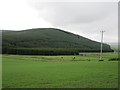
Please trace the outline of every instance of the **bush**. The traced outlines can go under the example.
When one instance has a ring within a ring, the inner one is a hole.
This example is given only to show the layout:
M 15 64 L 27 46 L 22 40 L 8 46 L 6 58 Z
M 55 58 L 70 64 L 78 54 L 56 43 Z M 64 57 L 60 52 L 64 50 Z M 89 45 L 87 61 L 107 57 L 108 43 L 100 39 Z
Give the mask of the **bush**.
M 120 58 L 111 58 L 107 61 L 119 61 L 120 59 Z

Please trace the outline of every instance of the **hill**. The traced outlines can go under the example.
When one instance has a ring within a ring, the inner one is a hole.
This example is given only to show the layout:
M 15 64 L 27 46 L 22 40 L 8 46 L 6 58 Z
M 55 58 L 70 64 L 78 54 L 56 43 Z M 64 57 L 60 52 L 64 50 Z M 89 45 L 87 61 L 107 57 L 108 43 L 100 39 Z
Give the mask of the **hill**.
M 53 52 L 58 49 L 63 51 L 63 53 L 66 49 L 67 51 L 70 50 L 79 52 L 86 51 L 100 51 L 100 43 L 78 35 L 68 32 L 59 29 L 51 28 L 37 28 L 35 29 L 31 29 L 19 31 L 2 31 L 3 42 L 2 45 L 3 49 L 3 53 L 8 53 L 8 50 L 10 54 L 12 52 L 10 51 L 12 48 L 12 51 L 16 49 L 17 49 L 18 52 L 20 49 L 25 50 L 25 49 L 30 50 L 30 49 L 38 50 L 42 49 L 43 51 L 48 50 Z M 103 44 L 103 51 L 112 51 L 112 50 L 109 45 L 105 44 Z M 15 54 L 15 51 L 14 52 Z

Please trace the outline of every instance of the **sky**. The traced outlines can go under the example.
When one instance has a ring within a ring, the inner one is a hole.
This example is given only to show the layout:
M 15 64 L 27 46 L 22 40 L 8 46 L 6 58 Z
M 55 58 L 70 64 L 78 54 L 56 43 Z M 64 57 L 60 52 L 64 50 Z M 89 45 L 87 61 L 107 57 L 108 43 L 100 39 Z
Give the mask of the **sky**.
M 34 28 L 57 28 L 74 33 L 88 38 L 96 41 L 100 42 L 101 38 L 101 30 L 104 30 L 104 41 L 105 43 L 118 42 L 118 0 L 108 0 L 62 0 L 16 0 L 0 0 L 0 29 L 3 30 L 16 30 L 16 31 Z

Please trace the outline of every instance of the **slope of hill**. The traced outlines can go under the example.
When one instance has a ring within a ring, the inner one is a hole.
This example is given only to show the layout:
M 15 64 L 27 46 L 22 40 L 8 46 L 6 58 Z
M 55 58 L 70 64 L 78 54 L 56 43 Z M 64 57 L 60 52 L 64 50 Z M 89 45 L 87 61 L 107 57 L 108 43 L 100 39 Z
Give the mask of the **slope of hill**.
M 116 42 L 111 43 L 113 42 L 109 43 L 109 44 L 114 51 L 117 52 L 118 52 L 119 44 Z
M 75 49 L 79 49 L 79 51 L 99 51 L 100 49 L 100 43 L 95 41 L 93 41 L 84 37 L 68 32 L 58 29 L 52 28 L 35 28 L 37 29 L 32 29 L 20 31 L 3 31 L 2 33 L 3 37 L 3 41 L 2 45 L 4 50 L 3 51 L 7 48 L 7 49 L 10 48 L 10 49 L 12 48 L 16 49 L 14 48 L 25 48 L 23 49 L 28 48 L 54 48 Z M 106 51 L 112 51 L 109 45 L 105 44 L 103 44 L 103 50 Z

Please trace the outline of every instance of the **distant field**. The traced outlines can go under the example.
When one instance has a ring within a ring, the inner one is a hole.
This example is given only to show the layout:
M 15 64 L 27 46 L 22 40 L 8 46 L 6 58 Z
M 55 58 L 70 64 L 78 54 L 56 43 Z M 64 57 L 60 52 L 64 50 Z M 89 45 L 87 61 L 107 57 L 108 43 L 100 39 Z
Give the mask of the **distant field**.
M 114 61 L 115 58 L 118 58 L 117 53 L 104 53 L 103 57 L 104 61 L 103 62 L 99 61 L 99 54 L 97 53 L 86 53 L 82 55 L 84 56 L 78 56 L 80 55 L 74 56 L 42 56 L 22 55 L 3 55 L 3 59 L 2 57 L 3 63 L 3 88 L 117 88 L 118 86 L 118 61 Z M 109 61 L 109 59 L 113 60 L 113 61 Z

